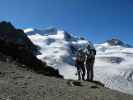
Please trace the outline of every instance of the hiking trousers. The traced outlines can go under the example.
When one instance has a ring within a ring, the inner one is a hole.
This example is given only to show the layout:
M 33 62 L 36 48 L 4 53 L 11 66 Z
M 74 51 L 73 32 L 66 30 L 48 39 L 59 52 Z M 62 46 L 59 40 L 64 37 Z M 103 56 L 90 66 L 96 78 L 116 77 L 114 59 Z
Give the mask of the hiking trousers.
M 92 58 L 88 58 L 86 61 L 86 65 L 87 75 L 87 79 L 85 80 L 89 81 L 93 81 L 94 75 L 93 67 L 95 59 L 94 57 Z
M 84 62 L 77 62 L 76 65 L 78 77 L 78 80 L 85 80 L 85 69 Z

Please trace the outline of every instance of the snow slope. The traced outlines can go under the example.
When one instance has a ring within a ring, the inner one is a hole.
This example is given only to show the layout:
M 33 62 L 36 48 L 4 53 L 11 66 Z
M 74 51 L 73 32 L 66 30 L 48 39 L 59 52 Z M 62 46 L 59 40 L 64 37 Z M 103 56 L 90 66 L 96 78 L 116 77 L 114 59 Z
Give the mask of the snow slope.
M 108 44 L 109 43 L 104 43 L 102 44 L 96 44 L 95 46 L 97 50 L 97 53 L 95 65 L 95 79 L 99 80 L 105 84 L 106 86 L 107 87 L 127 93 L 133 94 L 133 59 L 133 48 L 121 46 L 122 45 L 117 45 L 113 46 Z
M 40 31 L 41 30 L 37 31 L 37 29 L 26 29 L 25 31 L 29 36 L 29 37 L 33 42 L 35 44 L 41 47 L 40 51 L 41 53 L 41 55 L 36 56 L 43 61 L 46 61 L 48 64 L 49 65 L 57 69 L 59 69 L 60 74 L 61 74 L 67 79 L 76 79 L 77 77 L 75 76 L 76 70 L 74 66 L 74 59 L 75 53 L 78 48 L 82 46 L 85 46 L 88 42 L 89 41 L 78 39 L 78 38 L 73 36 L 62 30 L 58 30 L 51 28 L 53 29 L 49 29 L 43 30 L 42 29 L 41 34 L 39 33 Z
M 95 80 L 101 81 L 101 82 L 105 84 L 106 87 L 117 90 L 121 91 L 121 92 L 133 94 L 133 61 L 132 63 L 133 55 L 133 48 L 119 40 L 116 39 L 115 41 L 108 41 L 104 43 L 100 44 L 95 44 L 95 47 L 97 51 L 96 59 L 94 68 Z M 75 53 L 78 48 L 80 47 L 84 47 L 88 42 L 88 41 L 81 38 L 76 37 L 62 30 L 59 30 L 55 28 L 50 28 L 48 29 L 43 30 L 33 29 L 26 29 L 25 32 L 32 41 L 36 45 L 40 46 L 40 50 L 41 54 L 37 56 L 37 57 L 43 61 L 45 61 L 51 66 L 57 69 L 59 69 L 60 74 L 61 74 L 67 79 L 77 79 L 77 76 L 75 75 L 76 71 L 76 69 L 74 66 Z

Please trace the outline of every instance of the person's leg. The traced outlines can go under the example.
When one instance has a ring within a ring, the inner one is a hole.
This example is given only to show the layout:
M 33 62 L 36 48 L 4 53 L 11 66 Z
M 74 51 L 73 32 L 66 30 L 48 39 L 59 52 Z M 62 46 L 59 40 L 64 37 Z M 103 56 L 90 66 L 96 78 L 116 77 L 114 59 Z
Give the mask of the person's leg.
M 85 67 L 83 62 L 81 67 L 82 69 L 82 80 L 85 80 Z
M 93 67 L 94 65 L 95 58 L 92 58 L 91 60 L 91 64 L 90 68 L 91 68 L 90 70 L 91 72 L 90 71 L 91 75 L 90 80 L 93 81 L 94 75 Z
M 90 80 L 93 81 L 94 74 L 93 76 L 94 73 L 93 72 L 93 66 L 91 66 L 90 73 Z
M 88 80 L 91 81 L 91 74 L 92 76 L 91 71 L 91 64 L 89 64 L 89 75 Z
M 88 63 L 86 63 L 86 68 L 87 76 L 86 80 L 90 79 L 89 78 L 89 71 L 88 67 L 89 67 Z
M 81 80 L 81 70 L 79 65 L 78 64 L 77 68 L 78 80 Z
M 81 79 L 80 71 L 81 73 L 79 66 L 77 66 L 77 70 L 78 76 L 78 80 L 82 80 Z
M 89 81 L 90 79 L 90 62 L 91 61 L 87 60 L 86 65 L 87 75 L 87 79 L 85 80 Z

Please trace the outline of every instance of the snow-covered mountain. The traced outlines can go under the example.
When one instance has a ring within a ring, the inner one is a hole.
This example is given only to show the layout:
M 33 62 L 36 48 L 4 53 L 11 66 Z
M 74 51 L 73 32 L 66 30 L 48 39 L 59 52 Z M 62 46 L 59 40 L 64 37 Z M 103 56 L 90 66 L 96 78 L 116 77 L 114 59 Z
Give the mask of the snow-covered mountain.
M 25 31 L 28 35 L 29 37 L 33 42 L 35 44 L 39 46 L 40 46 L 41 50 L 40 48 L 41 55 L 36 56 L 43 61 L 46 61 L 48 65 L 49 65 L 57 69 L 59 69 L 60 74 L 61 74 L 67 79 L 71 78 L 72 79 L 77 79 L 77 76 L 75 76 L 76 70 L 74 66 L 74 57 L 77 49 L 81 47 L 81 46 L 85 46 L 88 42 L 88 41 L 75 37 L 68 33 L 62 30 L 58 30 L 54 28 L 50 28 L 50 29 L 43 30 L 31 29 L 26 29 Z M 41 30 L 41 35 L 40 33 Z
M 101 81 L 101 82 L 105 84 L 106 87 L 113 89 L 118 90 L 122 92 L 133 94 L 133 59 L 133 48 L 129 45 L 117 39 L 112 39 L 100 44 L 95 44 L 95 47 L 97 51 L 96 59 L 94 68 L 94 72 L 95 76 L 94 75 L 95 80 Z M 75 75 L 76 71 L 76 69 L 74 66 L 75 53 L 78 48 L 86 46 L 86 44 L 91 42 L 89 42 L 81 38 L 76 37 L 69 33 L 62 30 L 59 30 L 55 28 L 51 28 L 43 30 L 34 29 L 30 28 L 32 29 L 28 29 L 24 30 L 25 32 L 32 41 L 32 42 L 40 47 L 40 55 L 36 56 L 43 61 L 45 61 L 51 66 L 57 69 L 59 69 L 60 74 L 64 76 L 64 78 L 69 79 L 77 79 L 77 76 Z

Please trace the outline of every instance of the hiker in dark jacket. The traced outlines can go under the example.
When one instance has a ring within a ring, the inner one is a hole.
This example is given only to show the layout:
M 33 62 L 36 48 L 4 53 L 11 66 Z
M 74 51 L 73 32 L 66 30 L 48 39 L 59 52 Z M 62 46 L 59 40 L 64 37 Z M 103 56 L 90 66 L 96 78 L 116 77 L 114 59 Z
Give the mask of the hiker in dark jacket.
M 91 45 L 89 44 L 85 50 L 86 56 L 86 64 L 85 62 L 86 66 L 87 74 L 87 79 L 85 80 L 89 81 L 93 81 L 94 75 L 93 67 L 94 65 L 95 58 L 96 52 L 95 48 Z
M 80 49 L 77 51 L 75 63 L 75 67 L 77 68 L 78 80 L 85 80 L 85 68 L 84 64 L 85 60 L 85 54 L 82 49 Z

